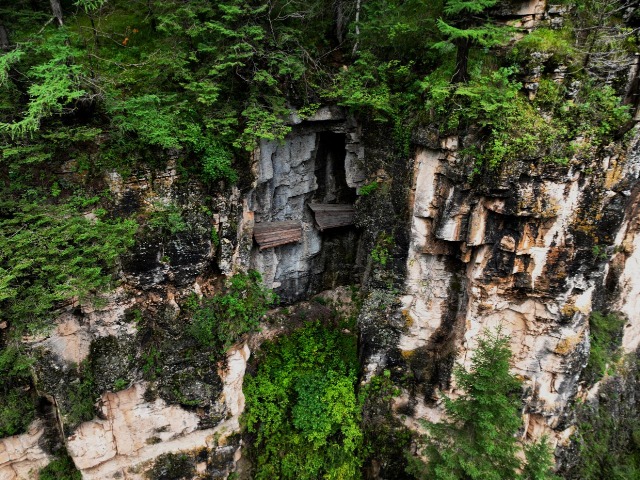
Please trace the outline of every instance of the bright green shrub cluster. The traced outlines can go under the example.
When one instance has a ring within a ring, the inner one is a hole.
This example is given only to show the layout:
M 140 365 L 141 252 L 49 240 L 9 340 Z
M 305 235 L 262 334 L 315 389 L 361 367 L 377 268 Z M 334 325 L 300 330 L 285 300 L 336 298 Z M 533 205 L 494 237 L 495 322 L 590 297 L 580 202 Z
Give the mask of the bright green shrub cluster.
M 362 434 L 360 428 L 360 404 L 355 393 L 358 366 L 356 340 L 354 336 L 332 330 L 317 323 L 306 327 L 263 347 L 255 376 L 245 376 L 244 389 L 247 405 L 244 421 L 249 432 L 256 434 L 255 445 L 256 479 L 315 479 L 320 478 L 342 480 L 360 478 Z
M 276 300 L 275 295 L 262 284 L 261 275 L 256 271 L 251 270 L 246 273 L 239 273 L 230 278 L 223 293 L 216 294 L 212 297 L 204 299 L 193 315 L 192 323 L 189 328 L 189 333 L 202 345 L 214 347 L 222 351 L 226 350 L 238 340 L 241 335 L 258 329 L 260 320 L 267 310 Z

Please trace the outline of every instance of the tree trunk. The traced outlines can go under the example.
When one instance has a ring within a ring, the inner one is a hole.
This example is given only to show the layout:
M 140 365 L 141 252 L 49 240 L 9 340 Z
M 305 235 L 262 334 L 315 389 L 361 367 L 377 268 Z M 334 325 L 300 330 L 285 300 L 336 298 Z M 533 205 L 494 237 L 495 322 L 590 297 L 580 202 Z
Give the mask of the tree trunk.
M 8 33 L 6 29 L 2 23 L 0 21 L 0 48 L 5 51 L 9 49 L 10 43 L 9 45 L 9 40 Z
M 469 79 L 468 66 L 468 60 L 471 43 L 470 39 L 460 38 L 454 41 L 454 43 L 457 48 L 456 65 L 454 75 L 452 79 L 453 83 L 468 83 Z
M 152 0 L 148 0 L 147 5 L 147 11 L 148 17 L 150 20 L 151 27 L 153 32 L 157 31 L 157 20 L 154 14 Z
M 345 22 L 343 0 L 336 0 L 334 5 L 335 11 L 335 21 L 336 37 L 339 44 L 341 44 L 344 40 Z
M 356 54 L 358 47 L 360 31 L 359 26 L 360 15 L 361 5 L 361 0 L 357 0 L 356 4 L 355 19 L 355 36 L 356 38 L 352 53 L 354 55 Z
M 50 0 L 50 1 L 52 12 L 57 21 L 59 26 L 63 26 L 63 16 L 61 7 L 60 2 L 59 0 Z

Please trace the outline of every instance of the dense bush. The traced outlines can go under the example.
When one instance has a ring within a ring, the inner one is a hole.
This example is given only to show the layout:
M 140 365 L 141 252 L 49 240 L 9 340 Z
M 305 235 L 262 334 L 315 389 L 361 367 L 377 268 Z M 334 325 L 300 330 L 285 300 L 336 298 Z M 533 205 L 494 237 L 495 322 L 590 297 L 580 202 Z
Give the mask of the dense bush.
M 565 454 L 562 477 L 568 480 L 598 480 L 602 479 L 625 480 L 640 478 L 640 373 L 637 354 L 630 354 L 617 363 L 600 385 L 598 393 L 584 402 L 576 402 L 575 409 L 577 431 L 572 437 L 573 445 Z
M 7 320 L 15 327 L 33 331 L 47 326 L 47 318 L 53 308 L 73 299 L 86 299 L 91 295 L 110 286 L 112 281 L 111 272 L 119 255 L 132 245 L 137 226 L 136 222 L 129 220 L 89 219 L 73 204 L 44 205 L 33 202 L 2 202 L 0 208 L 0 318 Z
M 355 337 L 314 323 L 275 342 L 264 345 L 255 375 L 245 377 L 246 412 L 243 418 L 248 431 L 255 434 L 254 453 L 257 479 L 315 479 L 319 478 L 347 480 L 360 477 L 362 434 L 360 428 L 360 404 L 355 393 L 358 364 Z
M 263 285 L 260 274 L 256 271 L 250 271 L 246 273 L 239 273 L 230 278 L 224 291 L 202 301 L 201 305 L 195 307 L 192 323 L 189 328 L 190 334 L 202 345 L 214 347 L 222 351 L 226 350 L 244 334 L 257 329 L 261 318 L 276 300 L 275 295 Z

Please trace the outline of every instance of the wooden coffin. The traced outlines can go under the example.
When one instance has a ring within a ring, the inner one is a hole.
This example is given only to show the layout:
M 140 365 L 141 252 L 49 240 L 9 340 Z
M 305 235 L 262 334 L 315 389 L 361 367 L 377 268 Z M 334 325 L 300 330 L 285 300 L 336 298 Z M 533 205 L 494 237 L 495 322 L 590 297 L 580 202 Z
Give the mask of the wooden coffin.
M 300 241 L 302 237 L 302 227 L 300 221 L 278 221 L 274 222 L 269 222 L 255 223 L 253 232 L 255 240 L 259 247 L 259 250 L 262 250 L 290 243 L 295 243 Z
M 327 229 L 351 225 L 354 225 L 355 210 L 353 205 L 349 204 L 309 204 L 309 206 L 314 213 L 317 226 L 322 231 Z

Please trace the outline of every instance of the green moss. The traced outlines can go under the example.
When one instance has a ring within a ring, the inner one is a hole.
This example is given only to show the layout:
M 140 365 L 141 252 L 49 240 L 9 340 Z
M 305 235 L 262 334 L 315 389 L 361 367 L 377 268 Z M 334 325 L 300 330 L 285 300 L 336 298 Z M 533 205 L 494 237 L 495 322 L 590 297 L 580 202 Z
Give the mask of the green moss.
M 146 473 L 146 477 L 150 480 L 191 480 L 195 474 L 195 463 L 191 457 L 185 454 L 178 454 L 169 453 L 158 456 L 152 468 Z

